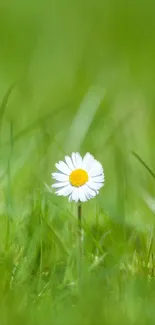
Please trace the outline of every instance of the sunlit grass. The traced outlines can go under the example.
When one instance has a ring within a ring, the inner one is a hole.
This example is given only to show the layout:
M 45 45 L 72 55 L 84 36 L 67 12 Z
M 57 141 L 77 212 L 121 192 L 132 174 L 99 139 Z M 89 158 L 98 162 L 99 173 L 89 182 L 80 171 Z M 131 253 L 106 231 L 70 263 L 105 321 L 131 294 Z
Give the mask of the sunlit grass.
M 155 269 L 154 265 L 155 159 L 154 141 L 155 137 L 154 85 L 155 79 L 154 4 L 150 1 L 123 3 L 119 1 L 76 1 L 72 2 L 56 1 L 2 1 L 0 8 L 0 182 L 0 325 L 16 324 L 43 325 L 77 325 L 154 324 L 155 285 L 154 281 Z M 55 162 L 74 151 L 79 151 L 82 155 L 89 151 L 103 164 L 105 175 L 105 185 L 98 196 L 83 206 L 82 224 L 83 230 L 83 247 L 82 276 L 80 280 L 78 275 L 77 218 L 76 205 L 56 196 L 48 190 L 52 183 L 51 174 L 55 169 Z

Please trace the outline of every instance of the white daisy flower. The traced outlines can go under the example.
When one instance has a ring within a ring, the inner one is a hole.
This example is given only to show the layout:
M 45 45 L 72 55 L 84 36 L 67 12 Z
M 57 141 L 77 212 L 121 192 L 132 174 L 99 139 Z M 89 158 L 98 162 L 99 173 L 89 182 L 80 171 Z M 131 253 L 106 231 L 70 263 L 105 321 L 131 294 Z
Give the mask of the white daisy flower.
M 72 153 L 71 157 L 65 155 L 65 162 L 61 161 L 55 164 L 59 172 L 53 173 L 52 172 L 52 176 L 57 182 L 51 186 L 56 189 L 56 194 L 60 196 L 69 196 L 69 201 L 73 201 L 77 202 L 79 201 L 84 202 L 94 197 L 98 194 L 100 189 L 104 183 L 104 174 L 102 166 L 90 153 L 86 153 L 83 160 L 79 153 Z

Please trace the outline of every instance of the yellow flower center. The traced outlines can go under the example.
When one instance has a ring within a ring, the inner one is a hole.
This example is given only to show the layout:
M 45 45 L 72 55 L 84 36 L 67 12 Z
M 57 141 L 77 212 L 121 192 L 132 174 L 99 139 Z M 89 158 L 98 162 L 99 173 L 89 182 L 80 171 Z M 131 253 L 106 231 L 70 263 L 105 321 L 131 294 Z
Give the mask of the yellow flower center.
M 81 169 L 75 169 L 77 170 L 72 171 L 69 177 L 69 178 L 71 185 L 76 186 L 74 187 L 79 187 L 85 184 L 88 180 L 88 174 L 85 170 Z

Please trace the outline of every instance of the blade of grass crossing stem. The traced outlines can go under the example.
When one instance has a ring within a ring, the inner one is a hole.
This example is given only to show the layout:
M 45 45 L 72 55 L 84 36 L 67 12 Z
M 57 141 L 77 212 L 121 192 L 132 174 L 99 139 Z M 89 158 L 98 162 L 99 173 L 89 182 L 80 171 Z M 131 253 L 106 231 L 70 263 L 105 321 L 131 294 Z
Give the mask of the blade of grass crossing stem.
M 133 151 L 132 152 L 132 153 L 137 160 L 142 164 L 152 177 L 155 179 L 155 174 L 151 169 L 143 160 L 138 154 Z

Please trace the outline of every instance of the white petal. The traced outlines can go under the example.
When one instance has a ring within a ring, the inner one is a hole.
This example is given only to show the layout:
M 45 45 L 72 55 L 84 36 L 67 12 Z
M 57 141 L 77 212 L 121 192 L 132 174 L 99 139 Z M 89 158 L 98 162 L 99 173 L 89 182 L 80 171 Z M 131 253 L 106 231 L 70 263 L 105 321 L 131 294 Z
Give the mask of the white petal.
M 100 176 L 94 176 L 90 177 L 90 181 L 91 180 L 94 182 L 104 182 L 104 174 Z
M 83 202 L 87 201 L 87 199 L 85 193 L 84 186 L 82 186 L 78 188 L 78 191 L 79 199 L 82 203 Z
M 71 159 L 69 156 L 65 156 L 65 159 L 68 166 L 71 170 L 72 171 L 75 169 Z
M 67 186 L 57 191 L 56 194 L 60 196 L 67 196 L 71 194 L 73 190 L 73 187 L 70 185 Z
M 52 177 L 58 181 L 62 182 L 69 181 L 69 176 L 67 175 L 65 175 L 61 173 L 52 173 Z
M 59 182 L 52 185 L 52 188 L 60 188 L 66 186 L 70 184 L 68 180 L 67 182 Z
M 65 162 L 61 161 L 58 161 L 60 162 L 55 164 L 56 168 L 64 174 L 68 175 L 72 172 L 71 171 Z
M 91 189 L 96 191 L 100 189 L 103 185 L 103 183 L 99 182 L 101 183 L 94 182 L 91 180 L 87 182 L 88 187 L 91 188 Z
M 74 188 L 72 194 L 70 195 L 71 197 L 71 201 L 79 202 L 78 201 L 79 199 L 78 188 Z
M 76 160 L 77 164 L 76 167 L 80 169 L 82 166 L 82 159 L 81 155 L 77 152 L 76 153 Z
M 96 196 L 97 193 L 98 195 L 98 192 L 97 191 L 90 188 L 89 186 L 85 185 L 85 190 L 86 196 L 89 196 L 87 197 L 92 198 Z
M 91 197 L 88 192 L 88 187 L 85 185 L 83 185 L 82 188 L 85 194 L 86 200 L 86 201 L 90 199 L 91 199 Z
M 74 167 L 75 170 L 77 167 L 76 153 L 73 152 L 72 155 L 72 160 Z
M 89 153 L 86 153 L 86 154 L 83 159 L 82 168 L 89 172 L 90 168 L 91 168 L 93 163 L 95 160 L 93 156 Z
M 89 171 L 89 175 L 92 176 L 99 176 L 103 175 L 103 168 L 101 164 L 96 160 L 92 163 L 92 165 Z

